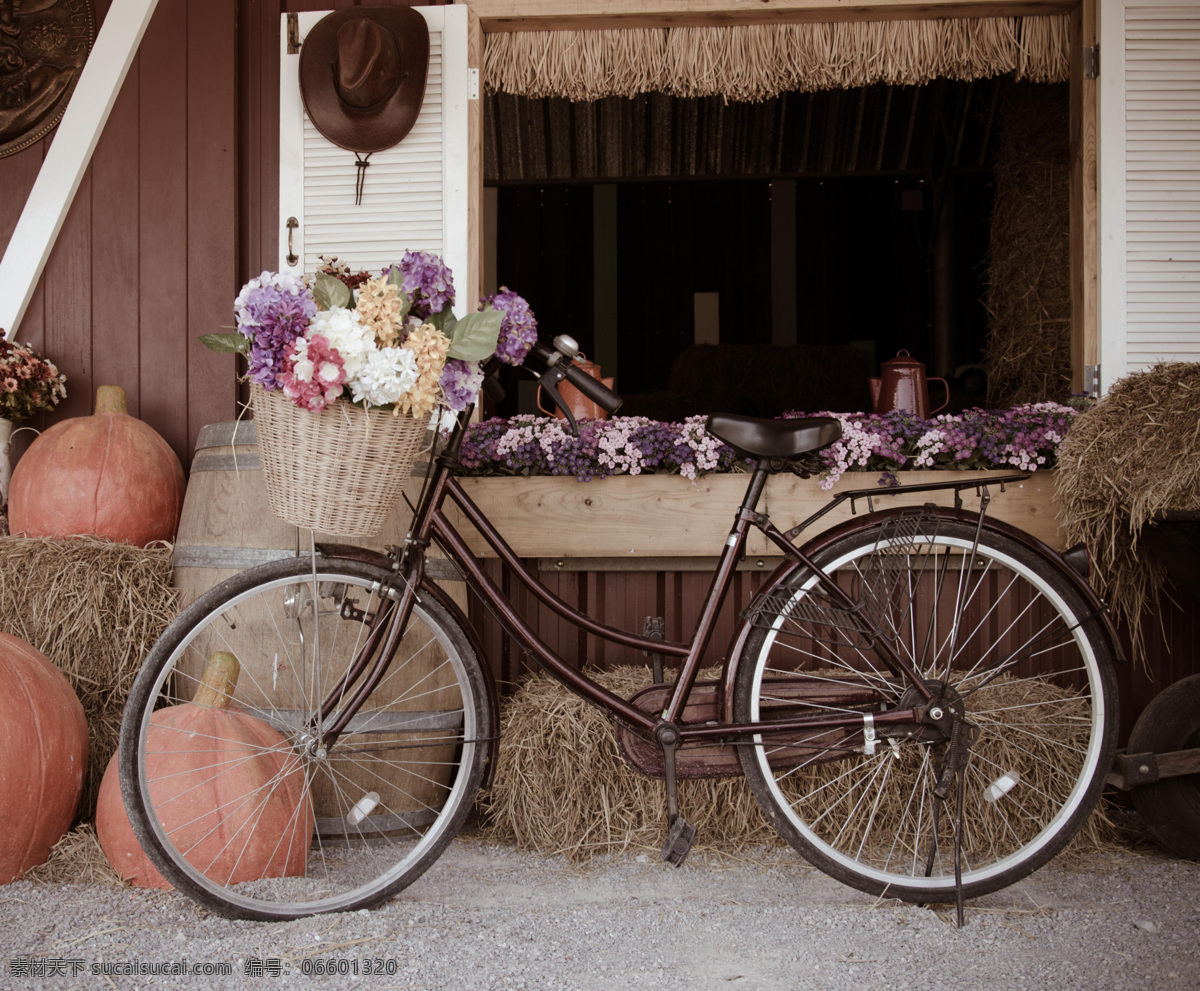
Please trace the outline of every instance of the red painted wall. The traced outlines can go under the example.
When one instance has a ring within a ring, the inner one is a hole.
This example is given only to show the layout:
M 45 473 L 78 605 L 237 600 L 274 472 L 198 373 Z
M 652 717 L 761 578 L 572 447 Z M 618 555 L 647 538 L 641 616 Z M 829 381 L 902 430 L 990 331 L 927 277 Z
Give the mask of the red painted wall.
M 41 427 L 62 418 L 90 413 L 96 385 L 116 384 L 126 388 L 130 412 L 155 426 L 185 462 L 202 424 L 235 417 L 236 384 L 232 357 L 212 355 L 194 339 L 230 323 L 230 304 L 237 288 L 236 0 L 160 0 L 16 337 L 45 353 L 67 377 L 68 398 L 53 415 L 31 425 Z M 55 132 L 48 138 L 0 162 L 0 250 L 6 246 Z M 99 23 L 111 0 L 93 0 Z

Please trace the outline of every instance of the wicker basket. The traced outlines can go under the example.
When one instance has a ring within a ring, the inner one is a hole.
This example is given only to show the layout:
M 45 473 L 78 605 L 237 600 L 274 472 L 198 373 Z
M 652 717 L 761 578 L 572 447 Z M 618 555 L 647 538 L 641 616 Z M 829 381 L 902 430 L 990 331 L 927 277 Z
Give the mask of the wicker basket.
M 318 414 L 300 409 L 280 392 L 269 392 L 252 385 L 251 392 L 261 460 L 270 509 L 278 517 L 298 527 L 349 536 L 372 536 L 378 533 L 400 497 L 426 433 L 429 421 L 380 410 L 365 410 L 340 399 Z

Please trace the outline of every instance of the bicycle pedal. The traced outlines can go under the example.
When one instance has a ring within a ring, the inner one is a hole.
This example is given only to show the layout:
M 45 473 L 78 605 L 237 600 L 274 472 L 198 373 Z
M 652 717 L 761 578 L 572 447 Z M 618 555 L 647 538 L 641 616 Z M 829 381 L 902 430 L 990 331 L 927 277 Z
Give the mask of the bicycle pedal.
M 680 816 L 676 818 L 669 828 L 666 839 L 661 850 L 661 859 L 665 862 L 669 863 L 676 867 L 682 866 L 697 836 L 697 828 Z

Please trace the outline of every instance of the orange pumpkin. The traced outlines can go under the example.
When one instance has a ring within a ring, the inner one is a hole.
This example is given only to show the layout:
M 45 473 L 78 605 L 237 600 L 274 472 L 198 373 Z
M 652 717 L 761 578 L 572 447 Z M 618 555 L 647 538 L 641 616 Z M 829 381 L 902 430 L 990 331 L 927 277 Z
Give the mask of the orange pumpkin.
M 263 877 L 303 876 L 314 825 L 312 805 L 301 764 L 282 737 L 263 720 L 226 706 L 238 676 L 237 658 L 227 652 L 217 652 L 211 659 L 193 701 L 154 712 L 147 742 L 147 770 L 151 794 L 166 832 L 191 863 L 216 882 L 226 885 Z M 116 754 L 105 770 L 98 797 L 96 827 L 100 844 L 113 869 L 139 887 L 167 889 L 171 887 L 139 846 L 122 803 Z M 244 797 L 276 778 L 268 798 L 246 801 Z M 214 765 L 232 769 L 214 775 Z
M 0 632 L 0 883 L 9 883 L 29 868 L 45 862 L 52 847 L 70 827 L 82 790 L 87 756 L 88 734 L 83 708 L 66 677 L 40 652 L 15 636 Z
M 64 420 L 47 429 L 31 445 L 14 470 L 9 495 L 9 531 L 32 537 L 63 537 L 90 534 L 141 547 L 154 540 L 171 540 L 177 529 L 185 487 L 182 467 L 172 448 L 150 426 L 127 414 L 124 389 L 102 385 L 97 391 L 95 415 Z

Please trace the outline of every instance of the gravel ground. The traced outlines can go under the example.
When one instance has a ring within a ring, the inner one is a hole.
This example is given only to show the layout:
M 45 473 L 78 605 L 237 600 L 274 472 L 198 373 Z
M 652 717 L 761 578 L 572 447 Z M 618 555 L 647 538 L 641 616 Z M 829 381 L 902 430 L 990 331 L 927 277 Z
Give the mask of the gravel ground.
M 283 923 L 234 922 L 209 914 L 181 896 L 87 885 L 11 884 L 0 891 L 0 988 L 208 988 L 577 989 L 875 989 L 1092 989 L 1199 988 L 1200 865 L 1153 852 L 1119 852 L 1068 871 L 1052 865 L 1010 889 L 968 903 L 966 928 L 956 930 L 950 905 L 925 908 L 868 898 L 827 878 L 789 854 L 768 850 L 740 859 L 696 850 L 681 870 L 661 864 L 650 853 L 632 853 L 580 868 L 562 861 L 486 844 L 470 835 L 458 839 L 429 873 L 391 902 L 376 910 Z M 140 966 L 183 962 L 206 969 L 227 966 L 228 976 L 128 976 Z M 318 973 L 331 965 L 351 971 L 344 977 Z

